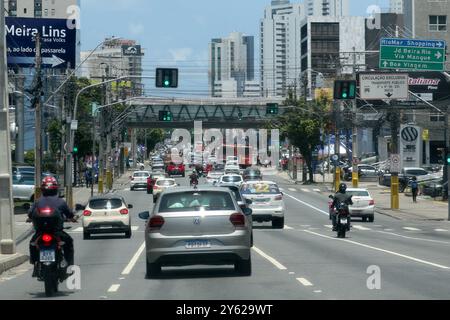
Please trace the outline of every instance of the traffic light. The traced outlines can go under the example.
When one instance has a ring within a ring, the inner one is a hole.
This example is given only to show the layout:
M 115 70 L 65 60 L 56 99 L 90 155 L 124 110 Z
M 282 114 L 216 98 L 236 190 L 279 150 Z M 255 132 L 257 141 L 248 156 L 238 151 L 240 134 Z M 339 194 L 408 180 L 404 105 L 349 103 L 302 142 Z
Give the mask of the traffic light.
M 173 120 L 173 116 L 171 112 L 169 111 L 159 111 L 159 121 L 168 122 L 174 121 Z
M 447 155 L 447 164 L 450 165 L 450 153 L 448 154 Z
M 267 115 L 278 115 L 279 111 L 279 105 L 275 103 L 269 103 L 268 105 L 267 103 L 266 114 Z
M 339 100 L 351 100 L 356 99 L 356 88 L 357 84 L 355 80 L 337 80 L 335 82 L 334 95 L 334 99 Z
M 161 88 L 177 88 L 178 86 L 178 69 L 170 68 L 157 68 L 156 71 L 156 87 Z
M 78 152 L 78 147 L 74 147 L 73 150 L 73 154 L 77 154 Z

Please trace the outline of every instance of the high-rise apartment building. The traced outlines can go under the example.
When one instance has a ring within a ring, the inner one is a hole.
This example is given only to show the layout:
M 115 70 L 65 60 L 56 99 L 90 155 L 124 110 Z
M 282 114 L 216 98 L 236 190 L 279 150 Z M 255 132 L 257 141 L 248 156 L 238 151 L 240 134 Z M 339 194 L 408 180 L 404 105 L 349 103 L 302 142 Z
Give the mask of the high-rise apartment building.
M 389 9 L 390 13 L 401 14 L 403 14 L 403 0 L 390 0 L 390 7 Z
M 5 0 L 6 7 L 8 16 L 26 17 L 47 18 L 57 18 L 64 19 L 69 17 L 73 14 L 74 10 L 67 11 L 72 6 L 79 6 L 80 0 Z
M 213 39 L 209 45 L 209 77 L 210 95 L 213 97 L 230 97 L 228 98 L 251 96 L 260 96 L 259 85 L 255 80 L 255 69 L 254 50 L 254 36 L 245 36 L 241 33 L 237 32 L 233 32 L 228 37 Z
M 305 0 L 305 8 L 307 16 L 349 16 L 349 0 Z

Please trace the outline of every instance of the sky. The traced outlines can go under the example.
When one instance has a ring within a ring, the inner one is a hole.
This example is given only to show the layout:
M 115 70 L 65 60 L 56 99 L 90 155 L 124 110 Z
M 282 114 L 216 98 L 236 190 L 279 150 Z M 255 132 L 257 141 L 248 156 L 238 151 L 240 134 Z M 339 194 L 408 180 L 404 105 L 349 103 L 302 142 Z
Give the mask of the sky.
M 263 15 L 265 7 L 270 4 L 270 0 L 109 0 L 81 0 L 81 47 L 83 51 L 89 51 L 96 47 L 105 37 L 113 36 L 134 39 L 140 43 L 145 51 L 143 62 L 144 75 L 152 75 L 155 66 L 171 66 L 180 68 L 180 87 L 185 88 L 199 88 L 198 90 L 188 89 L 193 93 L 206 95 L 207 86 L 208 56 L 208 44 L 212 38 L 226 37 L 231 32 L 236 31 L 255 36 L 255 59 L 258 60 L 259 36 L 259 22 Z M 388 8 L 390 0 L 350 0 L 350 15 L 368 16 L 367 9 L 370 5 L 378 5 L 382 8 Z M 147 83 L 146 88 L 151 91 L 151 84 Z

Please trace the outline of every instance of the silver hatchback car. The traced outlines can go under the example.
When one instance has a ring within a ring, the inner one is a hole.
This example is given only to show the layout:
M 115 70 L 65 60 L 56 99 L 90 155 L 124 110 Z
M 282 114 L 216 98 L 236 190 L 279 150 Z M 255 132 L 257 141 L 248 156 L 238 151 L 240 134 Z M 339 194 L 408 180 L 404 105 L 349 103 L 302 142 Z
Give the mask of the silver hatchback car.
M 251 210 L 240 208 L 230 190 L 226 189 L 210 187 L 199 187 L 198 189 L 186 188 L 179 188 L 165 191 L 158 199 L 152 213 L 146 212 L 139 213 L 139 217 L 147 221 L 145 234 L 146 248 L 146 278 L 156 277 L 161 271 L 161 266 L 181 266 L 207 264 L 216 265 L 234 264 L 235 270 L 244 276 L 251 276 L 251 237 L 252 233 Z

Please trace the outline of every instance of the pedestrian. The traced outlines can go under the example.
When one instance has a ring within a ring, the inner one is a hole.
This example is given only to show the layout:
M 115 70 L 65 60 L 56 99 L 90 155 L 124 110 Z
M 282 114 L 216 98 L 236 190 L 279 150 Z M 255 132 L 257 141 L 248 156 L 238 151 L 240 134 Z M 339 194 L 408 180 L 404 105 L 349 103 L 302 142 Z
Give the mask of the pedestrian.
M 413 202 L 416 203 L 417 203 L 417 198 L 419 186 L 418 187 L 417 177 L 413 177 L 411 183 L 410 181 L 411 192 L 412 190 Z

